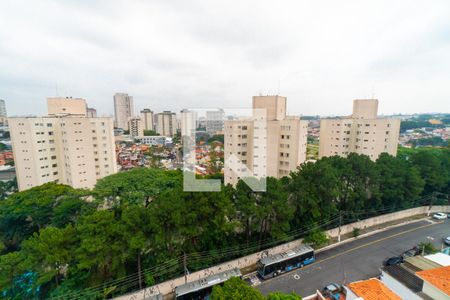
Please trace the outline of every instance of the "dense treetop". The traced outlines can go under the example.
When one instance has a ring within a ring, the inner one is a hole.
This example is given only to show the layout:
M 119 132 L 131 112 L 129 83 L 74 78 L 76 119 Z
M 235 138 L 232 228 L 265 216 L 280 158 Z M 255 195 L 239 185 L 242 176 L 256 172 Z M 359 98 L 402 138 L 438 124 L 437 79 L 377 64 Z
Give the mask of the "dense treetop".
M 182 192 L 182 172 L 142 168 L 112 175 L 100 180 L 93 190 L 78 190 L 67 186 L 51 183 L 13 194 L 0 201 L 0 293 L 4 299 L 42 299 L 52 297 L 87 299 L 102 299 L 148 286 L 184 273 L 183 260 L 191 272 L 237 257 L 297 238 L 302 237 L 318 245 L 324 242 L 323 230 L 337 226 L 340 215 L 345 223 L 383 213 L 426 204 L 449 203 L 446 197 L 450 192 L 450 150 L 444 149 L 438 151 L 415 151 L 396 158 L 383 153 L 375 163 L 365 156 L 352 154 L 347 158 L 331 157 L 303 164 L 288 177 L 280 179 L 267 178 L 267 192 L 253 192 L 241 180 L 236 187 L 224 186 L 220 192 Z M 215 299 L 230 299 L 238 294 L 252 294 L 257 300 L 256 291 L 246 288 L 236 279 L 215 290 Z M 294 295 L 274 294 L 265 299 L 299 299 Z M 238 291 L 232 292 L 227 286 L 239 285 Z

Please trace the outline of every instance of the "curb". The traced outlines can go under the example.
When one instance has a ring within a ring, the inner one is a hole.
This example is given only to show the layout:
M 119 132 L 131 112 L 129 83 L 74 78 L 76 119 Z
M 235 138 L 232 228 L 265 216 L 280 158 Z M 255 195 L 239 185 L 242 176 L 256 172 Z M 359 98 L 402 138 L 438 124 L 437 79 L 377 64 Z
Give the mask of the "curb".
M 382 228 L 362 234 L 357 237 L 352 237 L 332 244 L 319 249 L 315 250 L 316 254 L 333 248 L 341 245 L 355 240 L 373 235 L 390 229 L 422 221 L 428 220 L 430 218 L 428 217 L 424 217 L 424 218 L 407 221 Z

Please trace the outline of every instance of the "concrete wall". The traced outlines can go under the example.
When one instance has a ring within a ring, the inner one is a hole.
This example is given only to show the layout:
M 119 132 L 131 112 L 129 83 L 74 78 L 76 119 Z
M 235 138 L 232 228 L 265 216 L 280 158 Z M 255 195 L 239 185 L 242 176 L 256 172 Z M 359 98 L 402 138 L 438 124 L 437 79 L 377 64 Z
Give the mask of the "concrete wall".
M 429 207 L 425 206 L 405 210 L 397 212 L 386 214 L 375 217 L 352 223 L 345 225 L 341 227 L 341 234 L 347 234 L 352 232 L 354 228 L 358 228 L 362 229 L 402 219 L 412 216 L 416 215 L 432 213 L 439 212 L 450 212 L 450 206 L 432 206 L 430 210 Z M 335 228 L 325 232 L 331 237 L 337 237 L 339 233 L 339 228 Z
M 424 281 L 423 292 L 427 295 L 433 299 L 438 300 L 446 300 L 450 299 L 450 297 L 442 291 L 429 283 L 426 281 Z
M 186 277 L 188 282 L 194 281 L 207 276 L 235 268 L 242 268 L 250 266 L 254 264 L 263 257 L 283 252 L 296 247 L 302 244 L 302 238 L 294 241 L 284 244 L 237 259 L 199 271 L 190 274 Z M 429 209 L 429 207 L 420 207 L 383 215 L 349 224 L 341 227 L 341 234 L 351 233 L 355 227 L 362 228 L 383 224 L 384 223 L 401 219 L 416 215 L 438 212 L 450 212 L 450 206 L 434 206 Z M 185 283 L 185 277 L 179 277 L 136 292 L 115 298 L 119 300 L 133 300 L 144 299 L 149 296 L 159 293 L 165 295 L 171 293 L 177 285 L 181 285 Z M 332 237 L 336 237 L 340 229 L 336 228 L 326 231 Z

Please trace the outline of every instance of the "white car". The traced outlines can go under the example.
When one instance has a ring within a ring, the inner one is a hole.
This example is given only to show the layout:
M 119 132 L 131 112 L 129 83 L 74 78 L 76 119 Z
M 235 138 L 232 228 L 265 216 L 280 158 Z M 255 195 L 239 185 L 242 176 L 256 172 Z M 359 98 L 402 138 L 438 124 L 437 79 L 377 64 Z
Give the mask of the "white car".
M 450 246 L 450 236 L 449 236 L 445 238 L 443 238 L 443 242 L 447 245 Z
M 445 213 L 437 212 L 439 213 L 435 213 L 433 216 L 434 219 L 442 220 L 447 218 L 447 215 Z

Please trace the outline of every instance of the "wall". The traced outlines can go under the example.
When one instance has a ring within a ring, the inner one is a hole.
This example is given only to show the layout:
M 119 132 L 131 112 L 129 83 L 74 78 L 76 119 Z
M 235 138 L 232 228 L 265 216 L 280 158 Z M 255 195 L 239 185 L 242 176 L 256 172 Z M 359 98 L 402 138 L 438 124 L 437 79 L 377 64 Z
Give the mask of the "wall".
M 427 295 L 433 299 L 438 300 L 446 300 L 450 299 L 450 297 L 442 291 L 425 281 L 424 280 L 423 292 Z
M 199 271 L 192 273 L 187 276 L 187 281 L 190 282 L 220 272 L 226 271 L 236 267 L 241 269 L 255 264 L 260 258 L 289 250 L 302 244 L 302 238 L 294 241 L 284 244 L 262 251 L 250 255 Z M 353 227 L 362 228 L 373 226 L 392 221 L 416 215 L 437 212 L 450 212 L 450 206 L 434 206 L 429 209 L 429 207 L 421 207 L 409 209 L 372 218 L 349 224 L 341 227 L 341 234 L 349 233 L 353 231 Z M 118 300 L 132 300 L 143 299 L 151 295 L 158 293 L 165 295 L 171 293 L 177 285 L 181 285 L 185 283 L 185 277 L 180 277 L 175 279 L 167 281 L 131 294 L 124 295 L 116 298 Z M 332 237 L 336 237 L 340 229 L 337 228 L 326 231 Z

